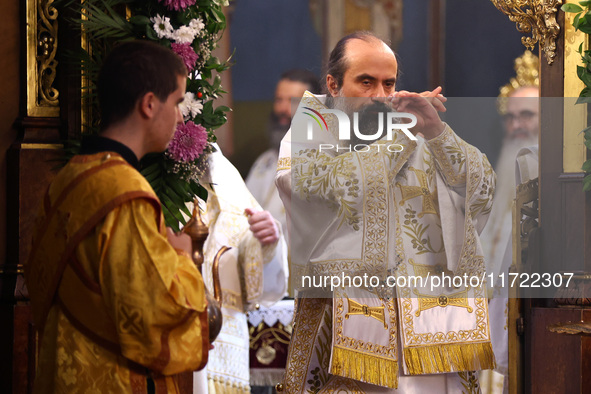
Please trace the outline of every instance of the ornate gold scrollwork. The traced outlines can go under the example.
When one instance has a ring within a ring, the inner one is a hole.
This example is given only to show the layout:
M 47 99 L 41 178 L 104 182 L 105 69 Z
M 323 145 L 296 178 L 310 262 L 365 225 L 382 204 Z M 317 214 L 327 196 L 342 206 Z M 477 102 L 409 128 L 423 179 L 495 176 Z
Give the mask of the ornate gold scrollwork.
M 56 77 L 57 65 L 56 55 L 58 43 L 57 39 L 58 25 L 57 21 L 58 13 L 57 9 L 53 6 L 54 0 L 27 0 L 27 116 L 43 116 L 54 117 L 59 115 L 59 92 L 53 85 Z
M 560 28 L 556 19 L 556 14 L 558 9 L 562 4 L 563 0 L 491 0 L 495 7 L 508 16 L 511 21 L 515 22 L 517 26 L 517 30 L 523 33 L 531 33 L 531 37 L 523 36 L 522 41 L 523 45 L 533 50 L 536 43 L 540 42 L 541 48 L 545 54 L 548 64 L 552 64 L 556 55 L 556 40 L 560 32 Z

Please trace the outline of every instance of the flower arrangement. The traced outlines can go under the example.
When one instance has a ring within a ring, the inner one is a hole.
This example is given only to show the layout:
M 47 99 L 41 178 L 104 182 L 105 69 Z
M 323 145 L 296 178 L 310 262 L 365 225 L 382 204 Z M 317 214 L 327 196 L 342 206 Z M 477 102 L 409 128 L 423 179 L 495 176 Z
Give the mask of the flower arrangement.
M 182 214 L 191 215 L 185 204 L 194 200 L 196 196 L 206 199 L 207 195 L 205 188 L 199 183 L 198 177 L 202 169 L 200 165 L 203 155 L 213 150 L 212 143 L 216 140 L 214 131 L 226 122 L 226 112 L 231 110 L 223 105 L 214 109 L 214 100 L 226 92 L 222 88 L 219 73 L 229 68 L 229 62 L 220 60 L 211 55 L 226 25 L 222 7 L 226 5 L 228 0 L 84 0 L 83 2 L 69 1 L 68 6 L 78 7 L 82 17 L 74 21 L 80 25 L 90 44 L 88 48 L 82 48 L 75 56 L 82 65 L 83 75 L 88 78 L 91 98 L 102 59 L 117 41 L 133 39 L 148 39 L 170 48 L 182 58 L 189 72 L 185 98 L 180 108 L 185 120 L 185 125 L 179 125 L 167 151 L 161 154 L 150 154 L 142 160 L 142 173 L 150 183 L 160 200 L 167 225 L 178 231 L 180 223 L 187 222 Z M 91 112 L 91 123 L 85 126 L 90 133 L 98 128 L 96 102 Z

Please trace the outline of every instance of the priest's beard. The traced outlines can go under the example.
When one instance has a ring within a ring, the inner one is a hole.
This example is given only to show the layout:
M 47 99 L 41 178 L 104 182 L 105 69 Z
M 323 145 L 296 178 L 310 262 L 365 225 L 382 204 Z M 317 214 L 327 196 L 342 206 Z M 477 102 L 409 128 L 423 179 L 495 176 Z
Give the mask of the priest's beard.
M 508 205 L 514 199 L 516 191 L 515 178 L 515 165 L 518 152 L 523 148 L 533 146 L 537 146 L 538 143 L 537 136 L 530 136 L 522 138 L 515 138 L 511 139 L 507 137 L 504 139 L 498 161 L 497 162 L 495 171 L 497 176 L 496 190 L 495 195 L 495 205 L 499 204 Z
M 336 109 L 341 111 L 348 115 L 350 122 L 350 135 L 351 139 L 348 141 L 339 141 L 346 145 L 350 144 L 350 146 L 371 144 L 379 139 L 385 134 L 386 126 L 386 114 L 393 111 L 392 107 L 380 101 L 373 101 L 369 104 L 358 107 L 357 105 L 359 98 L 347 98 L 340 96 L 335 97 L 327 97 L 326 104 L 328 108 Z M 378 131 L 379 123 L 379 117 L 382 117 L 382 131 L 377 138 L 369 140 L 360 139 L 354 132 L 354 113 L 358 113 L 358 129 L 360 134 L 367 135 L 374 135 Z
M 285 124 L 281 124 L 279 117 L 274 113 L 272 112 L 269 119 L 268 126 L 269 148 L 274 150 L 278 152 L 280 147 L 281 142 L 283 138 L 289 129 L 290 123 Z

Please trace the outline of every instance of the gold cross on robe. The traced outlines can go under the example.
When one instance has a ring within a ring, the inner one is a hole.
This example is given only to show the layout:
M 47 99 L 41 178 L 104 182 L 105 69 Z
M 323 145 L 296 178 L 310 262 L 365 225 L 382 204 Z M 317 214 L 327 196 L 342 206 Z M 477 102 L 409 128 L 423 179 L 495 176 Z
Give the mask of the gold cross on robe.
M 385 314 L 384 307 L 371 307 L 367 305 L 362 304 L 356 301 L 347 298 L 348 302 L 348 311 L 345 315 L 345 319 L 348 319 L 350 315 L 363 315 L 367 317 L 373 318 L 379 321 L 383 324 L 385 329 L 389 328 L 385 320 Z
M 426 214 L 437 214 L 437 190 L 435 187 L 432 193 L 429 189 L 427 175 L 424 171 L 410 167 L 409 170 L 414 172 L 419 182 L 419 186 L 403 186 L 398 182 L 395 184 L 400 187 L 402 198 L 400 205 L 402 205 L 408 200 L 417 197 L 422 196 L 422 211 L 417 215 L 420 219 Z
M 469 313 L 473 313 L 473 308 L 468 303 L 467 294 L 469 290 L 465 290 L 452 294 L 448 295 L 430 296 L 432 295 L 421 294 L 417 289 L 413 289 L 414 294 L 418 296 L 419 304 L 418 309 L 415 313 L 415 316 L 419 317 L 422 311 L 437 307 L 441 307 L 444 308 L 449 306 L 465 308 Z

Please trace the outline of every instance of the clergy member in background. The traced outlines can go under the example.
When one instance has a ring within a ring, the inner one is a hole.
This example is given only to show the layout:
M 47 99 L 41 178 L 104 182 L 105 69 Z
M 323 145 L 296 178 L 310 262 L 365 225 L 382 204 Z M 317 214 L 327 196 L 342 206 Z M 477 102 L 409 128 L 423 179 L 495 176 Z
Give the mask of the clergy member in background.
M 538 68 L 538 57 L 528 50 L 515 60 L 514 68 L 517 75 L 509 83 L 501 88 L 497 106 L 503 122 L 503 140 L 501 150 L 496 163 L 497 187 L 490 219 L 481 237 L 488 271 L 496 278 L 507 274 L 512 263 L 512 203 L 515 198 L 517 185 L 538 177 L 538 145 L 540 100 Z M 508 286 L 501 287 L 501 282 L 498 278 L 493 287 L 492 297 L 489 304 L 491 318 L 491 338 L 497 362 L 495 373 L 483 374 L 483 387 L 490 393 L 508 392 Z
M 320 93 L 321 89 L 318 79 L 312 72 L 304 69 L 291 69 L 282 74 L 277 84 L 273 104 L 273 109 L 270 115 L 268 130 L 268 134 L 270 145 L 269 149 L 262 153 L 257 159 L 251 168 L 246 180 L 246 184 L 251 193 L 264 209 L 268 211 L 281 223 L 284 234 L 287 235 L 287 228 L 284 209 L 275 185 L 275 180 L 280 142 L 288 130 L 291 123 L 291 117 L 297 106 L 293 106 L 303 95 L 306 90 L 316 94 Z

